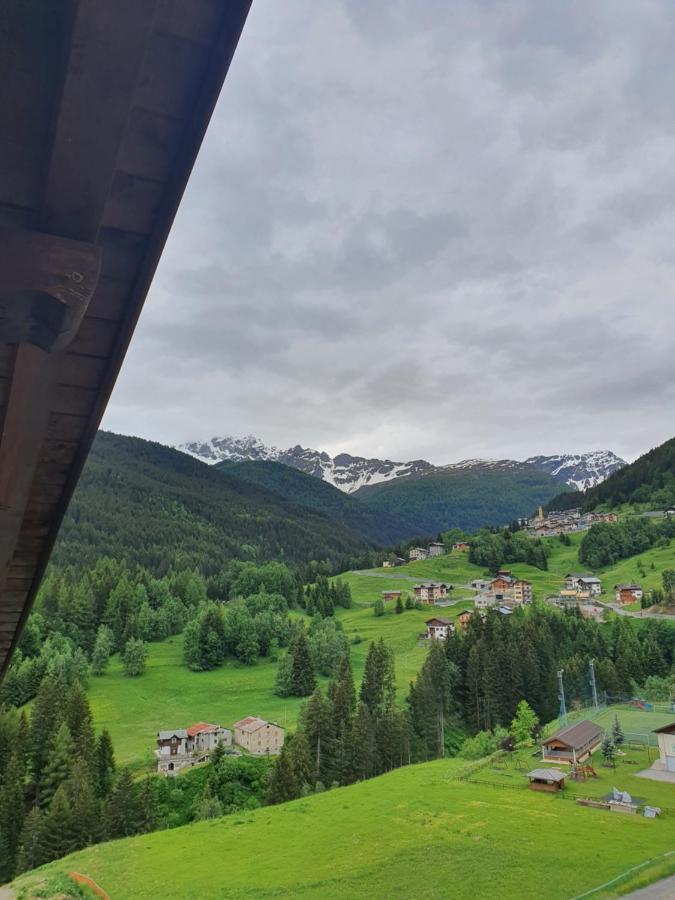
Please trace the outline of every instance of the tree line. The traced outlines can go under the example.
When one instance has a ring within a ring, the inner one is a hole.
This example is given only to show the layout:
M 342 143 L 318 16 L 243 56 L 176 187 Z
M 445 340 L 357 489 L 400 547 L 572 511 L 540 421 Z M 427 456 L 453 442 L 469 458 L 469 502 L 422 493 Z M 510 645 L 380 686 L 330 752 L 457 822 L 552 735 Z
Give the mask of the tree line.
M 675 534 L 675 522 L 670 518 L 655 522 L 649 518 L 636 516 L 614 523 L 599 523 L 594 525 L 584 534 L 579 547 L 579 561 L 594 569 L 612 565 L 622 559 L 642 553 L 655 546 L 667 546 Z

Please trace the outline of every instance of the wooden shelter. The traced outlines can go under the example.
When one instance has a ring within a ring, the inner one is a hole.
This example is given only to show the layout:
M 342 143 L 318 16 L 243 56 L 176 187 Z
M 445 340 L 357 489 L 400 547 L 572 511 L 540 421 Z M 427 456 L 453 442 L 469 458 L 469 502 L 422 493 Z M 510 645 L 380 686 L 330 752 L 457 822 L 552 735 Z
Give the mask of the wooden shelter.
M 557 792 L 565 787 L 565 774 L 561 771 L 556 769 L 542 768 L 537 768 L 525 774 L 529 781 L 529 789 L 544 792 Z
M 0 349 L 0 675 L 4 673 L 36 593 L 62 519 L 109 398 L 184 189 L 247 16 L 250 0 L 8 0 L 0 7 L 0 59 L 3 65 L 0 92 Z

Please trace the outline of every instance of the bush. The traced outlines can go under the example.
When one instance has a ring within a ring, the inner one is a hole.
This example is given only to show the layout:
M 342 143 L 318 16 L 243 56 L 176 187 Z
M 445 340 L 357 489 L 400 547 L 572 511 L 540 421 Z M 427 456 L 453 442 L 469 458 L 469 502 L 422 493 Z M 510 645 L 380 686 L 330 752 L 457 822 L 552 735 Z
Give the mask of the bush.
M 494 731 L 480 731 L 474 737 L 466 739 L 460 748 L 458 753 L 458 757 L 469 760 L 477 760 L 490 755 L 499 749 L 500 745 L 508 736 L 507 730 L 501 727 L 497 727 Z

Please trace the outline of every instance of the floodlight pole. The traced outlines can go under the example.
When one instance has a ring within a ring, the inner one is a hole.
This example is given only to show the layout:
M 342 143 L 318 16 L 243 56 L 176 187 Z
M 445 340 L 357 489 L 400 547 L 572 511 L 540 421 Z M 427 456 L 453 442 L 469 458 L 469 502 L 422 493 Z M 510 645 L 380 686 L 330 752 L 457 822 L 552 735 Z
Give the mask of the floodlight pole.
M 590 682 L 592 693 L 593 702 L 596 712 L 598 708 L 598 702 L 596 682 L 594 666 L 594 659 L 590 659 L 589 664 L 589 672 Z
M 564 726 L 567 722 L 567 716 L 563 680 L 563 670 L 558 670 L 557 674 L 559 689 L 560 708 L 559 709 L 559 725 Z

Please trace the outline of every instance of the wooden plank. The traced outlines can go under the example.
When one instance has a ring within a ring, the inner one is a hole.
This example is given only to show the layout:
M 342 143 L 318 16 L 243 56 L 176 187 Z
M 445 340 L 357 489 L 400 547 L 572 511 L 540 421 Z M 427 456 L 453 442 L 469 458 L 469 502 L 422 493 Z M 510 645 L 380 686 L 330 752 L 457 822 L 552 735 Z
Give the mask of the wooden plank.
M 162 115 L 135 106 L 131 111 L 128 127 L 120 151 L 117 163 L 119 170 L 130 174 L 153 179 L 163 182 L 169 177 L 185 122 L 170 116 Z
M 106 319 L 112 321 L 120 321 L 125 314 L 131 290 L 131 283 L 127 281 L 107 278 L 100 279 L 93 297 L 89 304 L 87 311 L 93 317 Z
M 49 417 L 49 421 L 46 433 L 46 439 L 50 441 L 57 441 L 78 442 L 82 437 L 85 432 L 87 425 L 87 419 L 81 416 L 58 414 L 53 414 Z
M 156 29 L 208 47 L 212 44 L 213 35 L 219 28 L 224 12 L 224 3 L 220 0 L 191 0 L 189 5 L 182 0 L 159 0 L 155 23 Z
M 118 171 L 116 171 L 108 200 L 106 204 L 102 222 L 102 226 L 142 234 L 149 234 L 152 229 L 158 208 L 162 198 L 164 186 L 162 182 Z
M 63 486 L 66 482 L 70 471 L 70 466 L 66 465 L 48 464 L 40 461 L 36 474 L 34 485 L 41 485 L 43 484 Z
M 62 465 L 69 468 L 72 464 L 77 452 L 77 443 L 73 441 L 53 440 L 48 437 L 43 444 L 40 459 L 40 463 L 41 467 L 47 465 Z
M 52 413 L 66 413 L 72 415 L 77 415 L 88 416 L 93 410 L 97 397 L 97 393 L 94 389 L 59 384 L 56 388 L 52 404 Z
M 106 365 L 106 360 L 101 358 L 73 353 L 69 351 L 61 356 L 58 377 L 60 384 L 91 388 L 98 388 L 102 381 Z
M 155 0 L 117 0 L 113 3 L 102 0 L 81 0 L 77 5 L 72 31 L 71 50 L 59 111 L 50 162 L 43 214 L 43 226 L 46 231 L 83 240 L 94 240 L 98 232 L 115 170 L 116 161 L 143 61 L 155 11 Z
M 91 316 L 85 316 L 75 337 L 70 346 L 70 352 L 78 354 L 102 358 L 106 358 L 110 356 L 113 347 L 118 333 L 118 323 L 102 319 L 98 319 Z
M 169 34 L 154 33 L 149 41 L 145 60 L 139 79 L 135 101 L 135 105 L 151 112 L 183 119 L 189 116 L 199 85 L 203 78 L 209 61 L 208 51 L 198 45 Z
M 0 343 L 0 374 L 4 377 L 11 375 L 13 371 L 16 349 L 16 345 L 4 343 Z
M 102 228 L 99 234 L 98 241 L 103 251 L 101 277 L 127 281 L 131 282 L 136 276 L 147 247 L 147 239 L 144 235 L 132 234 L 114 229 L 106 229 Z

